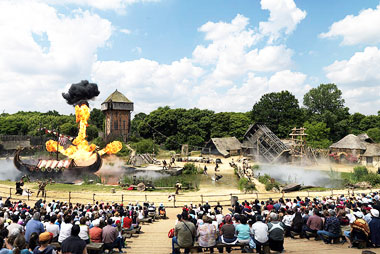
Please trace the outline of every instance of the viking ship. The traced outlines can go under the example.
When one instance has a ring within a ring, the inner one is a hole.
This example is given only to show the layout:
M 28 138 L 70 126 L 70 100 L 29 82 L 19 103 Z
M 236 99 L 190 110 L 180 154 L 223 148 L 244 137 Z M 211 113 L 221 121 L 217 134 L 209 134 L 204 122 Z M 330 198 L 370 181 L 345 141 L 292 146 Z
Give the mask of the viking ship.
M 96 152 L 96 160 L 93 164 L 86 166 L 77 166 L 74 160 L 39 160 L 36 165 L 30 164 L 25 163 L 21 161 L 20 156 L 21 149 L 18 149 L 14 157 L 14 164 L 17 169 L 25 174 L 34 174 L 51 175 L 60 174 L 67 170 L 74 173 L 94 173 L 98 171 L 102 165 L 102 160 L 99 154 Z

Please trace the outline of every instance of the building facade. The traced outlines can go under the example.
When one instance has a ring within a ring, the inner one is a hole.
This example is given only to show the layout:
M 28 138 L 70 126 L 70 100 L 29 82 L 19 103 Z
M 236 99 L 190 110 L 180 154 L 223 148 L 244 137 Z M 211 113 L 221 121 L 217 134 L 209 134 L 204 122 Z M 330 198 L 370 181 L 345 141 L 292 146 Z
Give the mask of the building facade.
M 116 138 L 120 138 L 126 142 L 130 131 L 131 113 L 133 110 L 133 103 L 125 96 L 116 89 L 101 105 L 101 109 L 105 115 L 105 131 L 104 136 L 106 141 L 112 140 Z

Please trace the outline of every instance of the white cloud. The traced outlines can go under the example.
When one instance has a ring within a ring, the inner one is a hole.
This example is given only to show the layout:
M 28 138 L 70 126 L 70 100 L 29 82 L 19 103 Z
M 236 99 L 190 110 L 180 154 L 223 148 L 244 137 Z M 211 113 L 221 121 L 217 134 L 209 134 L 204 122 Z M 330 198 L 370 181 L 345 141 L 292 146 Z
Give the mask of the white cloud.
M 132 33 L 131 32 L 129 29 L 120 29 L 120 32 L 128 35 Z
M 296 27 L 306 16 L 306 11 L 303 11 L 297 7 L 293 0 L 261 0 L 261 8 L 270 12 L 270 16 L 268 21 L 259 23 L 260 32 L 264 35 L 269 36 L 268 42 L 272 43 L 280 38 L 281 34 L 289 35 L 294 31 Z
M 46 4 L 30 1 L 0 1 L 0 30 L 2 34 L 0 38 L 0 64 L 1 108 L 5 108 L 7 112 L 28 109 L 47 111 L 47 105 L 51 105 L 52 109 L 58 109 L 56 101 L 60 99 L 61 87 L 69 82 L 77 82 L 89 76 L 93 62 L 96 61 L 96 49 L 105 45 L 111 34 L 113 29 L 110 22 L 86 11 L 76 10 L 68 16 L 58 14 L 56 10 Z M 33 34 L 38 35 L 44 34 L 49 45 L 48 47 L 41 45 L 33 39 Z
M 275 73 L 269 77 L 262 76 L 264 77 L 257 76 L 253 73 L 249 73 L 246 81 L 241 86 L 235 85 L 230 88 L 225 92 L 220 93 L 213 89 L 207 90 L 207 94 L 201 94 L 197 106 L 203 108 L 213 109 L 217 111 L 246 111 L 251 110 L 252 106 L 266 93 L 275 92 L 279 92 L 283 90 L 287 90 L 294 94 L 298 98 L 300 103 L 302 102 L 302 97 L 305 92 L 310 89 L 309 85 L 305 84 L 306 75 L 298 72 L 293 72 L 289 70 L 285 70 Z
M 158 2 L 161 0 L 42 0 L 40 1 L 45 2 L 50 4 L 65 5 L 70 4 L 80 6 L 90 7 L 102 10 L 114 10 L 123 13 L 123 9 L 124 9 L 129 5 L 138 3 L 153 2 Z
M 342 45 L 351 45 L 363 43 L 364 44 L 376 44 L 380 42 L 380 5 L 378 5 L 375 10 L 370 8 L 362 11 L 356 16 L 352 15 L 348 15 L 343 19 L 332 24 L 328 32 L 320 34 L 320 37 L 325 38 L 343 37 Z
M 162 105 L 181 106 L 186 106 L 191 105 L 192 93 L 193 86 L 202 75 L 204 71 L 199 67 L 195 67 L 189 59 L 185 58 L 175 61 L 168 65 L 164 64 L 159 64 L 158 62 L 142 58 L 138 60 L 121 62 L 113 61 L 98 61 L 93 67 L 92 80 L 101 84 L 108 84 L 102 88 L 102 93 L 99 99 L 104 99 L 117 88 L 121 91 L 125 91 L 126 96 L 135 102 L 136 106 L 137 112 L 149 112 Z
M 366 82 L 367 85 L 377 85 L 380 80 L 380 50 L 376 47 L 366 47 L 363 52 L 357 52 L 348 60 L 336 61 L 332 64 L 324 68 L 326 75 L 332 82 L 336 82 L 338 84 L 356 84 L 359 82 Z
M 292 62 L 291 59 L 293 52 L 284 45 L 274 46 L 268 46 L 261 49 L 252 47 L 261 39 L 261 35 L 257 33 L 249 27 L 249 19 L 239 14 L 230 23 L 220 22 L 208 22 L 200 27 L 199 31 L 204 32 L 206 40 L 211 40 L 210 44 L 206 46 L 202 45 L 198 45 L 193 52 L 193 58 L 195 62 L 204 65 L 215 65 L 213 73 L 214 78 L 219 80 L 233 78 L 244 74 L 250 71 L 276 71 L 289 68 Z

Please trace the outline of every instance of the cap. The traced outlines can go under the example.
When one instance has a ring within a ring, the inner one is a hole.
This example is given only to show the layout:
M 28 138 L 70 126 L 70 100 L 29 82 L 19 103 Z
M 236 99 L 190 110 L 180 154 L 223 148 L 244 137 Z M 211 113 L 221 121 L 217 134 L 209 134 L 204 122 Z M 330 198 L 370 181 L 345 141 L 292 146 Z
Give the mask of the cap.
M 39 240 L 40 242 L 44 242 L 49 241 L 52 237 L 52 233 L 48 232 L 43 232 L 45 233 L 41 233 L 39 236 Z

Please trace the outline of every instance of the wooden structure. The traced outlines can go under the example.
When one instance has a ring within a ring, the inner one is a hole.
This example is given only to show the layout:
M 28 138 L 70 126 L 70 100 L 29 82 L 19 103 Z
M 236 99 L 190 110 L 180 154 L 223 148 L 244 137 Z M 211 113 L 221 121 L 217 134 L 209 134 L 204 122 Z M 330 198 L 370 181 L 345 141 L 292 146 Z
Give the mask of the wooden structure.
M 258 161 L 262 161 L 266 162 L 273 163 L 279 160 L 283 156 L 287 155 L 290 150 L 266 125 L 260 124 L 254 124 L 249 127 L 245 134 L 243 143 L 242 148 L 244 156 L 251 157 Z
M 125 141 L 126 141 L 130 130 L 131 114 L 133 110 L 133 104 L 130 100 L 117 90 L 114 91 L 101 105 L 101 109 L 105 115 L 105 139 L 107 142 L 115 138 L 120 137 Z
M 234 155 L 240 155 L 242 150 L 241 144 L 239 140 L 235 137 L 226 137 L 222 138 L 211 138 L 202 149 L 202 154 L 208 154 L 221 155 L 225 157 L 228 157 Z
M 306 128 L 303 127 L 299 128 L 294 127 L 289 135 L 291 138 L 292 143 L 291 148 L 291 154 L 292 162 L 305 163 L 303 162 L 311 163 L 309 162 L 317 163 L 317 160 L 313 149 L 307 146 L 307 142 L 306 144 L 308 134 L 305 133 L 306 129 Z
M 364 153 L 361 157 L 361 164 L 365 166 L 371 166 L 375 168 L 379 168 L 380 170 L 380 144 L 368 144 L 367 147 L 366 151 Z

